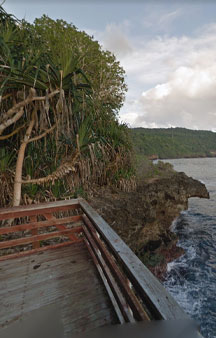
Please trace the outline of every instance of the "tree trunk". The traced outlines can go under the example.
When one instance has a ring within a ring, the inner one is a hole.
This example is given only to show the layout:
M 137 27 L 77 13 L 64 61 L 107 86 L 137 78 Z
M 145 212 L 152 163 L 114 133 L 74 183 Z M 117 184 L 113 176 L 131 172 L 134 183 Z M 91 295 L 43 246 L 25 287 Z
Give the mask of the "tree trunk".
M 13 206 L 19 206 L 20 204 L 21 198 L 21 194 L 22 182 L 21 184 L 22 178 L 22 171 L 24 158 L 26 146 L 27 146 L 29 138 L 31 134 L 35 121 L 35 115 L 34 111 L 32 115 L 32 119 L 30 122 L 29 127 L 28 127 L 23 141 L 21 145 L 19 150 L 18 155 L 16 166 L 15 178 L 14 185 L 13 202 Z

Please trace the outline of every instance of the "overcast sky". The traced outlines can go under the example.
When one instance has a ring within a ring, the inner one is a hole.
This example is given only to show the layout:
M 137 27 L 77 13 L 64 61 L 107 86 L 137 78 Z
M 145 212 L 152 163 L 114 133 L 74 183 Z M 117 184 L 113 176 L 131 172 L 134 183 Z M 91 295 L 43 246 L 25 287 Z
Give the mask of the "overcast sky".
M 126 79 L 128 90 L 125 103 L 120 112 L 120 119 L 133 127 L 187 127 L 185 128 L 216 130 L 216 0 L 193 0 L 189 1 L 179 0 L 157 0 L 111 0 L 107 1 L 103 0 L 62 0 L 58 1 L 48 0 L 6 0 L 3 6 L 7 12 L 13 13 L 20 19 L 24 18 L 28 21 L 33 22 L 34 18 L 46 14 L 54 19 L 60 18 L 73 23 L 79 30 L 84 30 L 95 38 L 104 48 L 114 53 L 126 72 Z

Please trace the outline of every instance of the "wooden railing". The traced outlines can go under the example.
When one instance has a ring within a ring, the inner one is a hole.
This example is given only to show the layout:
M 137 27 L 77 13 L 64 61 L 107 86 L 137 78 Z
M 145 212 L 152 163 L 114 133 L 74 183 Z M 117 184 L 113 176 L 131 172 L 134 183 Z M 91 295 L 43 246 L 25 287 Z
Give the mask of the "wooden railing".
M 12 258 L 20 257 L 29 254 L 49 249 L 53 249 L 74 243 L 75 242 L 79 242 L 83 240 L 81 236 L 82 232 L 82 226 L 77 226 L 77 222 L 82 220 L 82 215 L 74 215 L 66 217 L 62 216 L 64 212 L 71 212 L 71 211 L 79 208 L 79 204 L 77 200 L 71 200 L 69 201 L 62 201 L 43 204 L 15 207 L 16 208 L 0 209 L 0 222 L 6 225 L 1 225 L 0 230 L 0 261 Z M 56 218 L 53 214 L 61 213 L 61 218 Z M 19 224 L 10 226 L 7 224 L 12 222 L 16 224 L 16 219 Z M 53 244 L 48 243 L 49 239 L 53 239 Z M 61 243 L 57 243 L 60 238 Z
M 187 319 L 186 314 L 162 285 L 143 264 L 124 242 L 96 211 L 83 199 L 61 201 L 44 204 L 19 207 L 7 209 L 0 209 L 0 220 L 15 219 L 23 219 L 24 223 L 10 226 L 2 224 L 0 228 L 0 251 L 8 248 L 12 248 L 30 244 L 32 245 L 24 251 L 8 254 L 7 252 L 0 256 L 0 260 L 19 257 L 28 254 L 72 244 L 77 242 L 84 241 L 99 273 L 112 303 L 120 323 L 161 319 L 169 320 L 174 319 Z M 61 238 L 63 237 L 67 239 L 61 243 L 44 243 L 45 240 L 53 238 Z M 20 233 L 20 238 L 10 238 L 10 234 L 15 234 Z M 73 212 L 78 209 L 79 214 L 67 215 L 64 213 Z M 40 220 L 42 216 L 44 220 Z M 24 220 L 28 219 L 28 223 Z
M 88 233 L 84 227 L 84 231 L 94 253 L 98 252 L 97 255 L 100 266 L 109 281 L 108 275 L 98 257 L 102 256 L 115 279 L 119 283 L 121 292 L 126 299 L 131 309 L 136 320 L 169 319 L 182 319 L 187 318 L 186 314 L 169 293 L 165 289 L 162 285 L 144 265 L 126 244 L 104 220 L 85 200 L 79 199 L 80 205 L 85 215 L 83 217 Z M 125 281 L 121 280 L 122 272 L 120 275 L 116 270 L 116 265 L 120 271 L 122 271 L 131 289 L 139 302 L 142 306 L 145 314 L 137 315 L 138 306 L 131 301 Z M 88 231 L 94 240 L 94 245 L 92 243 Z M 104 250 L 104 245 L 106 245 L 107 251 Z M 114 295 L 116 293 L 114 289 L 113 291 Z M 113 259 L 109 259 L 111 255 Z

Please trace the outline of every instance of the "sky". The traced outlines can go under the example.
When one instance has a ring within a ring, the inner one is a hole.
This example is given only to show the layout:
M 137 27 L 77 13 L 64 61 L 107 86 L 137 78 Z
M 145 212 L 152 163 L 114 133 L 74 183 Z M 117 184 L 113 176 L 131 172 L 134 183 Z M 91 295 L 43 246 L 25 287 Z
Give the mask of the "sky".
M 80 30 L 84 30 L 100 43 L 102 47 L 114 53 L 117 59 L 126 72 L 126 81 L 128 88 L 125 102 L 119 114 L 121 121 L 126 123 L 131 127 L 145 127 L 149 128 L 168 127 L 183 127 L 193 129 L 203 129 L 216 131 L 216 1 L 212 0 L 130 0 L 76 0 L 63 0 L 59 1 L 53 0 L 6 0 L 3 6 L 7 12 L 14 14 L 19 19 L 25 18 L 28 22 L 33 22 L 35 18 L 45 14 L 54 19 L 62 19 L 73 24 Z

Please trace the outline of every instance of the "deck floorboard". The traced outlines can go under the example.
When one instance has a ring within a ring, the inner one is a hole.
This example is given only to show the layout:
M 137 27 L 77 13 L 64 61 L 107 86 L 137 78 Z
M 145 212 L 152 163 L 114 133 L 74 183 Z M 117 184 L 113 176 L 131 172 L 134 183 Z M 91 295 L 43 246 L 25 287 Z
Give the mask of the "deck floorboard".
M 21 258 L 0 262 L 0 331 L 10 326 L 11 324 L 24 319 L 28 314 L 48 305 L 55 304 L 60 310 L 61 317 L 60 319 L 64 329 L 64 337 L 69 337 L 70 335 L 91 330 L 105 325 L 117 322 L 114 311 L 98 273 L 84 243 L 77 243 L 66 247 L 31 255 Z

